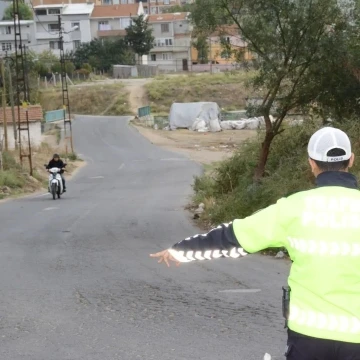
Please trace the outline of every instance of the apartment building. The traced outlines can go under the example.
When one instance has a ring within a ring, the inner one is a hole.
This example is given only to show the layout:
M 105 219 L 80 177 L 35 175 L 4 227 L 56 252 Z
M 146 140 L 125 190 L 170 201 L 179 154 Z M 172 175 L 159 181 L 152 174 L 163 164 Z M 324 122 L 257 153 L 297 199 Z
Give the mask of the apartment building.
M 37 52 L 41 52 L 45 50 L 51 50 L 58 56 L 60 52 L 59 31 L 59 25 L 58 18 L 61 14 L 62 27 L 63 29 L 64 51 L 67 52 L 75 50 L 82 43 L 91 42 L 90 20 L 90 16 L 94 8 L 94 4 L 86 3 L 78 3 L 76 4 L 67 4 L 39 5 L 34 7 L 35 35 L 37 44 L 36 49 Z
M 91 39 L 97 38 L 99 39 L 104 38 L 112 38 L 126 35 L 126 28 L 131 25 L 132 18 L 145 13 L 141 4 L 134 4 L 105 5 L 99 6 L 95 6 L 91 16 L 90 26 L 91 30 Z
M 187 70 L 191 61 L 191 35 L 193 28 L 189 20 L 189 13 L 170 13 L 168 14 L 149 15 L 148 19 L 149 23 L 153 30 L 153 35 L 155 38 L 155 45 L 149 55 L 148 63 L 152 65 L 158 65 L 159 69 L 165 71 L 176 71 Z
M 2 55 L 6 52 L 13 52 L 15 49 L 15 43 L 14 22 L 12 21 L 0 21 L 0 52 Z M 35 26 L 34 21 L 30 20 L 20 20 L 20 25 L 22 37 L 23 44 L 27 46 L 31 49 L 35 50 L 36 41 L 35 36 Z

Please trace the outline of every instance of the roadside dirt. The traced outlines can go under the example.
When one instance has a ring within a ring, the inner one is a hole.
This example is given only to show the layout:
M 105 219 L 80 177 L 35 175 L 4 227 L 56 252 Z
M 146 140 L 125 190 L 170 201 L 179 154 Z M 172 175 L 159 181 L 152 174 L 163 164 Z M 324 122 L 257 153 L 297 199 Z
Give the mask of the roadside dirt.
M 202 164 L 209 164 L 221 161 L 229 158 L 242 142 L 251 137 L 256 135 L 256 131 L 248 130 L 240 130 L 236 131 L 228 130 L 217 133 L 200 133 L 187 130 L 178 130 L 174 131 L 156 130 L 150 128 L 146 128 L 138 125 L 133 125 L 137 130 L 153 144 L 175 152 L 181 153 L 193 160 Z
M 151 79 L 134 79 L 132 80 L 124 80 L 122 81 L 125 85 L 129 93 L 129 98 L 130 108 L 133 114 L 137 114 L 139 108 L 143 106 L 147 106 L 148 105 L 148 101 L 146 95 L 146 91 L 144 85 L 153 80 Z

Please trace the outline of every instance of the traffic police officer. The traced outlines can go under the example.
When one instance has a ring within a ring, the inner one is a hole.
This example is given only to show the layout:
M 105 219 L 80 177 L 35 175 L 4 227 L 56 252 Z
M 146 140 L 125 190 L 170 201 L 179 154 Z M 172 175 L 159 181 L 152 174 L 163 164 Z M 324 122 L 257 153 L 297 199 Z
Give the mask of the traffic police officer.
M 346 134 L 337 128 L 325 127 L 313 134 L 308 145 L 309 164 L 316 179 L 316 188 L 308 191 L 303 191 L 281 199 L 274 204 L 244 219 L 238 219 L 226 224 L 221 225 L 206 234 L 193 236 L 179 242 L 169 249 L 150 255 L 169 265 L 169 261 L 174 261 L 178 264 L 197 260 L 209 260 L 224 257 L 236 258 L 271 247 L 286 247 L 293 262 L 288 280 L 290 290 L 290 308 L 288 320 L 288 345 L 286 356 L 287 360 L 360 360 L 360 195 L 356 178 L 348 172 L 354 161 L 350 140 Z

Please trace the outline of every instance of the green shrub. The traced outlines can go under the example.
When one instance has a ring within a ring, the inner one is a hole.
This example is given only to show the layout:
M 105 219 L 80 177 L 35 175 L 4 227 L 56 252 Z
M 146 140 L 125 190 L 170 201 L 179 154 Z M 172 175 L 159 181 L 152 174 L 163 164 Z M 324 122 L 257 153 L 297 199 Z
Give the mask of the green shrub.
M 7 152 L 3 152 L 2 156 L 3 164 L 3 169 L 6 170 L 15 169 L 20 170 L 21 168 L 19 164 L 17 163 L 15 159 L 11 154 Z
M 14 170 L 2 170 L 4 171 L 0 171 L 0 186 L 6 186 L 10 188 L 22 188 L 25 184 L 25 177 L 23 176 L 18 172 Z

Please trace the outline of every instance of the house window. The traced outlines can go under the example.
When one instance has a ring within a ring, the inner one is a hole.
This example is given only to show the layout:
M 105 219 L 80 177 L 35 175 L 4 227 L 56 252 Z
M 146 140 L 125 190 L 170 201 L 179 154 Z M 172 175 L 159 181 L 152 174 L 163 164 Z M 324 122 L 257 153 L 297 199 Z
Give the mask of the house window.
M 4 35 L 6 34 L 8 34 L 6 35 L 11 34 L 11 27 L 9 26 L 5 26 L 7 27 L 1 27 L 0 29 L 0 33 Z
M 11 51 L 12 49 L 12 44 L 10 43 L 2 43 L 2 51 Z
M 170 5 L 170 0 L 164 0 L 164 5 Z
M 134 4 L 134 0 L 128 0 L 128 4 Z
M 173 45 L 172 40 L 173 39 L 165 39 L 165 45 L 168 46 L 172 46 Z
M 36 11 L 35 9 L 35 14 L 38 15 L 47 15 L 47 13 L 46 9 L 37 9 Z
M 111 24 L 110 26 L 108 21 L 99 21 L 98 24 L 98 30 L 111 30 Z
M 48 9 L 48 14 L 51 15 L 59 15 L 60 13 L 60 8 L 56 8 L 54 9 Z
M 127 4 L 128 3 L 127 0 L 121 0 L 121 2 L 119 3 L 123 4 Z
M 48 24 L 48 30 L 51 31 L 59 31 L 59 25 L 58 23 L 54 23 L 52 24 Z
M 172 60 L 172 53 L 163 53 L 162 56 L 162 60 Z
M 131 27 L 132 22 L 131 18 L 121 18 L 120 21 L 120 27 L 121 29 L 125 29 L 129 27 L 130 25 Z
M 151 7 L 151 14 L 156 14 L 157 12 L 157 8 L 155 7 Z
M 111 5 L 112 4 L 112 0 L 102 0 L 102 5 Z
M 60 48 L 60 42 L 58 41 L 50 41 L 49 44 L 50 49 L 55 50 L 61 49 Z
M 81 41 L 79 40 L 74 40 L 73 43 L 73 49 L 75 50 L 79 48 L 81 44 Z
M 73 28 L 77 27 L 76 30 L 79 31 L 80 29 L 80 22 L 74 22 L 72 23 L 71 24 L 71 28 Z
M 151 61 L 156 61 L 156 54 L 151 54 Z
M 161 24 L 161 32 L 164 33 L 169 32 L 169 24 L 167 23 L 165 24 Z

